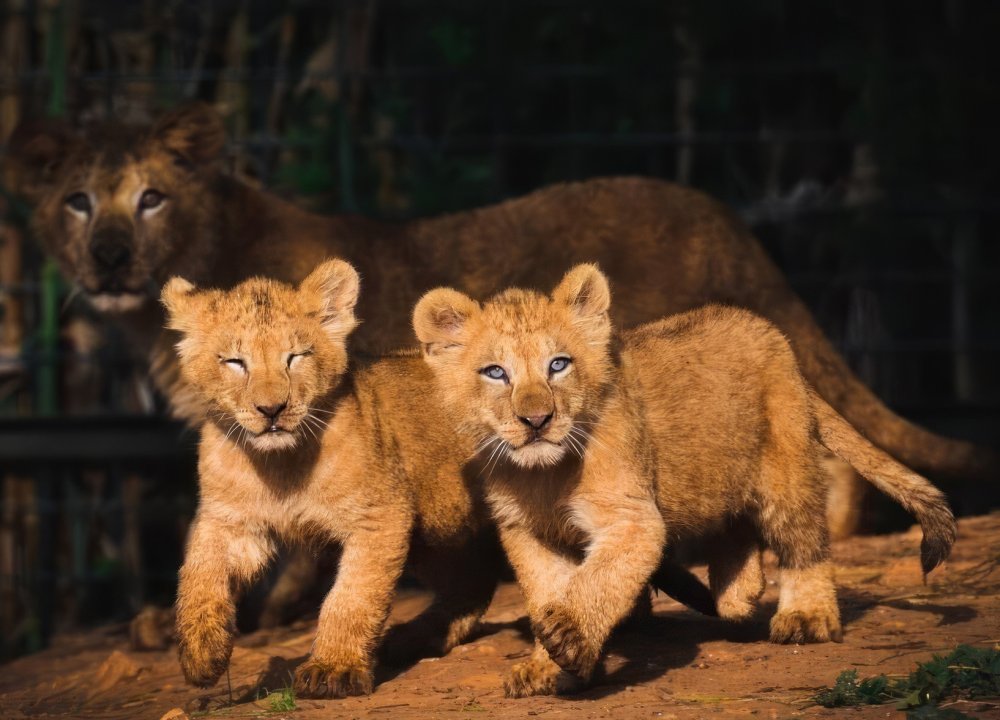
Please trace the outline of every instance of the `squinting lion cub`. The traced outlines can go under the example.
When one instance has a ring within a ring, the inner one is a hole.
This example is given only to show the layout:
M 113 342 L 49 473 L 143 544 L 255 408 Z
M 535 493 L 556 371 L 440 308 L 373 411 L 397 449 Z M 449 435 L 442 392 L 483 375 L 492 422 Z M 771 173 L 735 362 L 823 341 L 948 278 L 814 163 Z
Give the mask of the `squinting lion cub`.
M 774 642 L 817 642 L 841 639 L 841 625 L 829 559 L 821 460 L 830 449 L 916 516 L 923 526 L 922 561 L 926 573 L 946 557 L 957 533 L 952 513 L 940 491 L 869 443 L 804 382 L 787 339 L 769 322 L 740 309 L 710 306 L 636 328 L 613 339 L 609 316 L 610 295 L 607 280 L 594 265 L 579 265 L 569 272 L 551 295 L 512 289 L 481 305 L 450 288 L 431 291 L 415 306 L 414 327 L 463 442 L 480 443 L 489 468 L 484 487 L 505 549 L 523 589 L 538 643 L 531 659 L 515 667 L 504 685 L 511 696 L 552 692 L 565 686 L 560 667 L 582 681 L 589 680 L 610 629 L 621 619 L 659 561 L 664 543 L 739 521 L 776 552 L 783 573 L 778 608 L 770 624 Z M 733 591 L 755 603 L 763 585 L 746 548 L 734 548 L 732 558 L 710 558 L 711 585 L 722 597 Z M 747 583 L 757 575 L 756 592 Z
M 443 636 L 436 652 L 444 652 L 467 637 L 490 602 L 498 573 L 489 544 L 480 533 L 475 498 L 462 480 L 461 463 L 474 449 L 440 431 L 446 420 L 428 399 L 434 392 L 433 377 L 418 356 L 389 358 L 347 375 L 346 337 L 357 323 L 353 311 L 358 294 L 358 275 L 349 264 L 335 259 L 321 265 L 296 288 L 273 280 L 251 279 L 230 290 L 197 291 L 186 281 L 175 277 L 162 292 L 171 327 L 183 333 L 178 348 L 184 378 L 208 400 L 212 409 L 202 426 L 199 453 L 200 500 L 180 575 L 177 609 L 180 660 L 187 680 L 201 686 L 213 685 L 226 668 L 232 648 L 235 585 L 246 583 L 261 571 L 274 552 L 276 539 L 335 541 L 343 547 L 336 581 L 323 604 L 311 657 L 296 673 L 295 690 L 303 696 L 339 696 L 371 692 L 374 652 L 408 548 L 417 573 L 438 595 L 415 627 Z

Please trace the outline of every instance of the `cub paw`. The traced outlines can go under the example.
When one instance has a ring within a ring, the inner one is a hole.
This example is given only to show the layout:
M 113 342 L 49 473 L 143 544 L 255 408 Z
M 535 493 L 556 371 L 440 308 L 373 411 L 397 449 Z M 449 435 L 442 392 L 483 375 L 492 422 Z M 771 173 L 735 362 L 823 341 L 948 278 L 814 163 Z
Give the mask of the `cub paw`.
M 180 663 L 187 682 L 198 687 L 210 687 L 216 683 L 228 666 L 232 650 L 232 635 L 222 628 L 214 630 L 203 630 L 195 635 L 181 636 L 178 643 Z
M 597 662 L 601 647 L 595 647 L 588 641 L 571 615 L 565 608 L 551 603 L 542 609 L 538 621 L 534 623 L 533 629 L 536 636 L 554 662 L 563 669 L 585 680 L 589 679 Z
M 542 661 L 533 658 L 524 662 L 516 664 L 503 680 L 505 696 L 509 698 L 519 698 L 540 695 L 564 694 L 573 692 L 582 688 L 584 684 L 580 679 L 562 670 L 557 664 L 550 660 Z
M 816 643 L 833 641 L 840 642 L 844 639 L 838 612 L 811 612 L 783 610 L 775 614 L 770 622 L 770 640 L 775 643 Z
M 370 694 L 373 687 L 373 674 L 370 668 L 361 666 L 349 667 L 339 667 L 326 664 L 310 659 L 296 670 L 294 682 L 294 690 L 298 696 L 309 698 L 339 698 Z

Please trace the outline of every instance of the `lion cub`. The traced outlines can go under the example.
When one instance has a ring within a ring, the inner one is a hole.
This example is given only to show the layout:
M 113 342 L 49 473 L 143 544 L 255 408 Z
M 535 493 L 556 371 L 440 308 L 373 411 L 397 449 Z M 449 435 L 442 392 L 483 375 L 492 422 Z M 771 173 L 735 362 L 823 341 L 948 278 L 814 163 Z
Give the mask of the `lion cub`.
M 462 441 L 481 445 L 480 462 L 487 465 L 485 491 L 505 549 L 524 592 L 537 643 L 531 659 L 515 667 L 504 683 L 509 696 L 548 693 L 565 687 L 560 667 L 582 682 L 589 680 L 610 629 L 623 617 L 657 565 L 666 542 L 733 527 L 750 527 L 749 543 L 763 542 L 776 552 L 782 572 L 779 606 L 770 624 L 774 642 L 840 641 L 842 630 L 831 571 L 824 508 L 826 488 L 820 465 L 828 448 L 915 515 L 923 526 L 922 563 L 927 573 L 948 555 L 956 533 L 953 515 L 940 491 L 869 443 L 804 382 L 786 338 L 770 323 L 743 310 L 711 305 L 613 336 L 609 318 L 610 293 L 606 277 L 592 264 L 572 268 L 549 298 L 531 291 L 508 290 L 482 305 L 451 289 L 428 292 L 415 307 L 413 325 Z M 711 586 L 721 593 L 742 584 L 756 554 L 735 546 L 732 557 L 710 558 Z M 748 598 L 755 602 L 763 585 Z
M 299 541 L 318 539 L 336 542 L 343 548 L 336 580 L 322 607 L 310 659 L 296 671 L 295 688 L 301 696 L 339 696 L 371 692 L 374 654 L 408 550 L 416 572 L 436 593 L 436 600 L 415 626 L 442 636 L 439 653 L 467 638 L 491 600 L 498 574 L 480 518 L 475 497 L 462 479 L 461 467 L 475 447 L 440 431 L 447 420 L 429 399 L 435 392 L 433 377 L 417 354 L 387 358 L 347 375 L 346 339 L 356 323 L 353 309 L 359 292 L 358 275 L 349 264 L 335 259 L 321 265 L 297 287 L 265 279 L 249 279 L 231 290 L 195 290 L 189 282 L 175 277 L 162 292 L 171 327 L 183 333 L 178 348 L 184 378 L 209 401 L 212 409 L 202 426 L 199 453 L 200 500 L 181 570 L 177 604 L 177 628 L 181 664 L 188 682 L 205 687 L 216 682 L 227 666 L 232 647 L 235 589 L 259 574 L 275 551 L 276 540 Z

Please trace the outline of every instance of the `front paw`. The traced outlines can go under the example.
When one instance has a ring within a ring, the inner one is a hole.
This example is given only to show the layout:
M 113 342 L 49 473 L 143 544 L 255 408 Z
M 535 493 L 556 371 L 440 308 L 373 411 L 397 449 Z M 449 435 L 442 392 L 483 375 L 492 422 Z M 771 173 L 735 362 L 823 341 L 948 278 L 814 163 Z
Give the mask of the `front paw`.
M 227 669 L 232 650 L 232 634 L 222 628 L 205 628 L 196 633 L 181 636 L 179 640 L 179 656 L 184 675 L 188 683 L 205 688 L 214 685 Z
M 341 698 L 349 696 L 366 695 L 372 693 L 373 683 L 373 672 L 369 666 L 348 666 L 328 664 L 311 659 L 298 668 L 295 674 L 294 688 L 297 696 L 309 698 Z
M 597 662 L 601 648 L 589 642 L 572 616 L 566 608 L 556 604 L 549 604 L 542 608 L 538 619 L 533 625 L 533 631 L 550 656 L 560 667 L 585 681 L 589 679 Z
M 557 664 L 547 659 L 543 661 L 535 657 L 512 666 L 510 673 L 503 680 L 505 696 L 509 698 L 518 698 L 539 695 L 569 694 L 584 688 L 583 681 L 560 668 Z

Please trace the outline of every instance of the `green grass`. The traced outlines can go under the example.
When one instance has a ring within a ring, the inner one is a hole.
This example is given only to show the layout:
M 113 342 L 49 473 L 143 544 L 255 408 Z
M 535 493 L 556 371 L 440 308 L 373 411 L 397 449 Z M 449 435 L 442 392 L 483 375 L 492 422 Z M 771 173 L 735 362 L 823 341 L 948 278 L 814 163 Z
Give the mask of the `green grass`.
M 929 660 L 919 664 L 906 678 L 892 678 L 882 675 L 859 680 L 855 669 L 841 672 L 832 688 L 827 688 L 815 695 L 813 699 L 819 705 L 830 708 L 895 702 L 898 709 L 909 711 L 909 717 L 924 720 L 958 720 L 967 716 L 955 710 L 935 707 L 947 700 L 993 698 L 1000 697 L 1000 648 L 983 649 L 961 644 L 954 651 L 944 656 L 935 655 Z
M 272 693 L 267 696 L 272 710 L 276 712 L 281 712 L 292 711 L 296 709 L 296 702 L 293 688 L 286 687 Z

